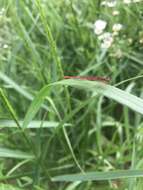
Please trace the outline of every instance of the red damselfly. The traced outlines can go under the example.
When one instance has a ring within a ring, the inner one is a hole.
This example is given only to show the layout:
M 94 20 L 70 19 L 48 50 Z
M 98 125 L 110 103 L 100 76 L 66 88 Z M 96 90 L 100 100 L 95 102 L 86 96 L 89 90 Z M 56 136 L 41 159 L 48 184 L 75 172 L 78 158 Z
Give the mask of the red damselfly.
M 108 82 L 111 80 L 109 78 L 94 76 L 95 77 L 91 76 L 64 76 L 64 79 L 75 79 L 86 80 L 95 81 Z

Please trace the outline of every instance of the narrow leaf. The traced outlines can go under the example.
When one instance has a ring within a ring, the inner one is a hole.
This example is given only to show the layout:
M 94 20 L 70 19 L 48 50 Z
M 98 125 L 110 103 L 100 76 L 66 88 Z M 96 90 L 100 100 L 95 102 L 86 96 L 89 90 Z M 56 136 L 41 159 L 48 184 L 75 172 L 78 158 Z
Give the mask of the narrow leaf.
M 3 158 L 9 158 L 24 159 L 32 159 L 35 157 L 32 155 L 18 150 L 13 150 L 6 148 L 0 148 L 0 157 Z
M 29 123 L 34 117 L 35 116 L 47 95 L 50 87 L 58 85 L 65 85 L 83 89 L 86 90 L 98 93 L 116 101 L 121 104 L 127 106 L 133 110 L 141 114 L 143 114 L 143 99 L 140 98 L 125 91 L 110 85 L 106 84 L 102 82 L 91 81 L 74 79 L 67 79 L 69 80 L 64 80 L 57 82 L 53 83 L 42 88 L 34 99 L 32 103 L 29 108 L 24 120 L 23 127 L 27 127 Z
M 122 171 L 117 171 L 101 172 L 90 172 L 83 174 L 72 174 L 57 176 L 52 178 L 53 181 L 68 181 L 66 182 L 73 181 L 93 181 L 110 180 L 121 179 L 128 178 L 139 177 L 143 177 L 143 170 L 120 170 Z
M 43 121 L 33 120 L 35 121 L 31 121 L 28 125 L 27 128 L 41 128 L 39 127 L 46 128 L 56 128 L 59 124 L 59 122 L 49 121 Z M 14 121 L 12 120 L 0 120 L 0 128 L 4 128 L 7 127 L 5 128 L 13 127 L 17 127 Z M 18 121 L 21 126 L 23 125 L 23 121 L 19 120 L 21 121 Z M 67 127 L 65 126 L 69 126 L 72 124 L 66 124 L 63 126 Z M 42 127 L 41 125 L 42 123 Z

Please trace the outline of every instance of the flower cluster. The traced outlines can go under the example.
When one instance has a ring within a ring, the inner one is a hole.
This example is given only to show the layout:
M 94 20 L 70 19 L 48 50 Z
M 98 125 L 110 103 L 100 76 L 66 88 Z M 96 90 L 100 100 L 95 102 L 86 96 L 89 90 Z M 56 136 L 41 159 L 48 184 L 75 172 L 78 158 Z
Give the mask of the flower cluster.
M 97 38 L 101 41 L 101 47 L 102 49 L 106 49 L 110 48 L 114 40 L 113 35 L 112 37 L 112 33 L 106 32 L 104 33 Z
M 1 33 L 0 38 L 0 48 L 5 49 L 9 48 L 8 47 L 8 44 L 4 41 L 6 41 L 4 38 L 5 34 L 4 36 L 4 30 L 2 33 L 0 29 L 0 35 Z M 0 13 L 0 20 L 1 22 L 0 23 L 3 27 L 3 22 L 5 24 L 6 22 L 4 15 L 5 15 L 5 8 L 1 8 Z M 5 21 L 3 21 L 3 20 L 4 20 Z
M 123 27 L 123 25 L 119 23 L 115 23 L 112 27 L 113 34 L 114 36 L 117 35 L 118 35 L 118 34 Z
M 117 1 L 115 0 L 109 1 L 105 0 L 107 1 L 102 1 L 101 4 L 103 6 L 111 7 L 115 7 L 117 5 Z
M 123 27 L 123 25 L 119 23 L 115 23 L 112 27 L 112 33 L 110 32 L 104 32 L 106 28 L 107 24 L 108 23 L 104 20 L 99 20 L 95 21 L 95 22 L 93 26 L 94 32 L 97 36 L 101 43 L 101 48 L 107 49 L 110 48 L 114 40 L 114 36 L 117 36 L 120 31 Z
M 104 30 L 106 28 L 107 22 L 103 20 L 97 20 L 94 24 L 93 29 L 94 27 L 94 33 L 98 35 L 100 35 Z
M 16 36 L 14 31 L 11 25 L 11 19 L 12 18 L 8 17 L 7 12 L 5 8 L 1 8 L 0 11 L 0 59 L 4 61 L 6 60 L 11 52 L 11 47 L 13 43 L 16 39 L 17 36 Z

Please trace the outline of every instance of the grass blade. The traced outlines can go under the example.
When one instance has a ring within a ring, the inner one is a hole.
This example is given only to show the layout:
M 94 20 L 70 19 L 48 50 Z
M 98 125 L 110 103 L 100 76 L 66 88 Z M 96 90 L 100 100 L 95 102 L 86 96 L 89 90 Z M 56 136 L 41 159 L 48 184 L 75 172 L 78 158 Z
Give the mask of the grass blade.
M 34 157 L 34 156 L 28 153 L 23 152 L 18 150 L 13 150 L 6 148 L 0 148 L 0 157 L 3 158 L 9 158 L 24 159 L 33 159 Z
M 53 83 L 42 88 L 34 99 L 30 107 L 29 108 L 24 120 L 23 127 L 26 128 L 30 121 L 33 119 L 47 95 L 50 87 L 57 85 L 66 85 L 80 88 L 91 91 L 96 92 L 109 98 L 114 100 L 123 105 L 127 106 L 133 110 L 141 114 L 143 114 L 143 99 L 140 98 L 125 91 L 110 85 L 100 82 L 81 80 L 71 79 L 67 79 L 69 80 L 64 80 L 54 83 Z
M 58 127 L 59 123 L 60 122 L 45 121 L 33 120 L 35 121 L 31 121 L 28 125 L 27 128 L 36 128 L 34 129 L 39 128 L 41 127 L 41 123 L 42 123 L 42 128 L 54 128 Z M 13 128 L 17 127 L 14 121 L 12 120 L 0 120 L 0 128 L 6 128 L 4 127 L 8 128 L 15 127 Z M 23 125 L 23 121 L 21 120 L 19 121 L 18 121 L 21 126 Z M 69 126 L 72 124 L 66 124 L 63 126 L 67 127 L 65 126 Z
M 123 105 L 127 106 L 131 109 L 141 114 L 143 114 L 143 99 L 140 98 L 125 91 L 110 85 L 99 82 L 88 81 L 78 80 L 74 80 L 70 79 L 72 80 L 65 80 L 58 82 L 58 84 L 69 85 L 67 86 L 72 86 L 95 92 L 96 92 L 103 95 L 108 98 L 112 99 Z
M 0 79 L 3 81 L 16 91 L 27 99 L 31 101 L 34 99 L 33 95 L 28 92 L 24 89 L 18 84 L 10 78 L 5 74 L 1 72 L 0 73 Z M 42 105 L 43 108 L 48 111 L 50 111 L 52 110 L 45 105 Z
M 18 188 L 12 185 L 8 185 L 3 183 L 0 184 L 0 189 L 3 190 L 8 190 L 6 189 L 13 190 L 22 190 L 24 189 Z
M 83 174 L 77 174 L 63 175 L 55 177 L 52 178 L 53 181 L 68 181 L 66 182 L 73 181 L 93 181 L 110 180 L 121 179 L 130 178 L 139 177 L 143 177 L 143 170 L 123 170 L 119 171 L 115 171 L 101 172 L 90 172 Z

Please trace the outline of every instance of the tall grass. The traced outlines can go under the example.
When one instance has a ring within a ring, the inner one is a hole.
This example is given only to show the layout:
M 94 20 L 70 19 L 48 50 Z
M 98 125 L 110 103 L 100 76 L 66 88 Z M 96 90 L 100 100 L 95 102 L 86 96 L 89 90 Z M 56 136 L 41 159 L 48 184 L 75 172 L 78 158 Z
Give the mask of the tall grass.
M 142 118 L 143 112 L 142 85 L 143 69 L 142 71 L 143 59 L 142 53 L 143 47 L 143 30 L 142 26 L 143 2 L 134 2 L 127 4 L 118 0 L 116 5 L 111 8 L 111 2 L 103 6 L 103 1 L 86 0 L 61 0 L 57 1 L 49 0 L 23 1 L 1 0 L 0 5 L 0 116 L 0 126 L 1 130 L 0 141 L 1 145 L 0 150 L 0 189 L 24 189 L 47 190 L 51 189 L 66 190 L 98 189 L 111 190 L 117 189 L 142 190 L 143 164 L 142 154 L 143 136 L 142 130 L 143 122 Z M 83 76 L 101 76 L 110 78 L 109 84 L 98 81 L 76 80 L 63 80 L 64 75 Z M 98 20 L 102 20 L 107 23 L 103 32 L 108 36 L 108 44 L 102 35 L 97 34 L 94 23 Z M 114 24 L 122 24 L 121 31 L 113 31 Z

